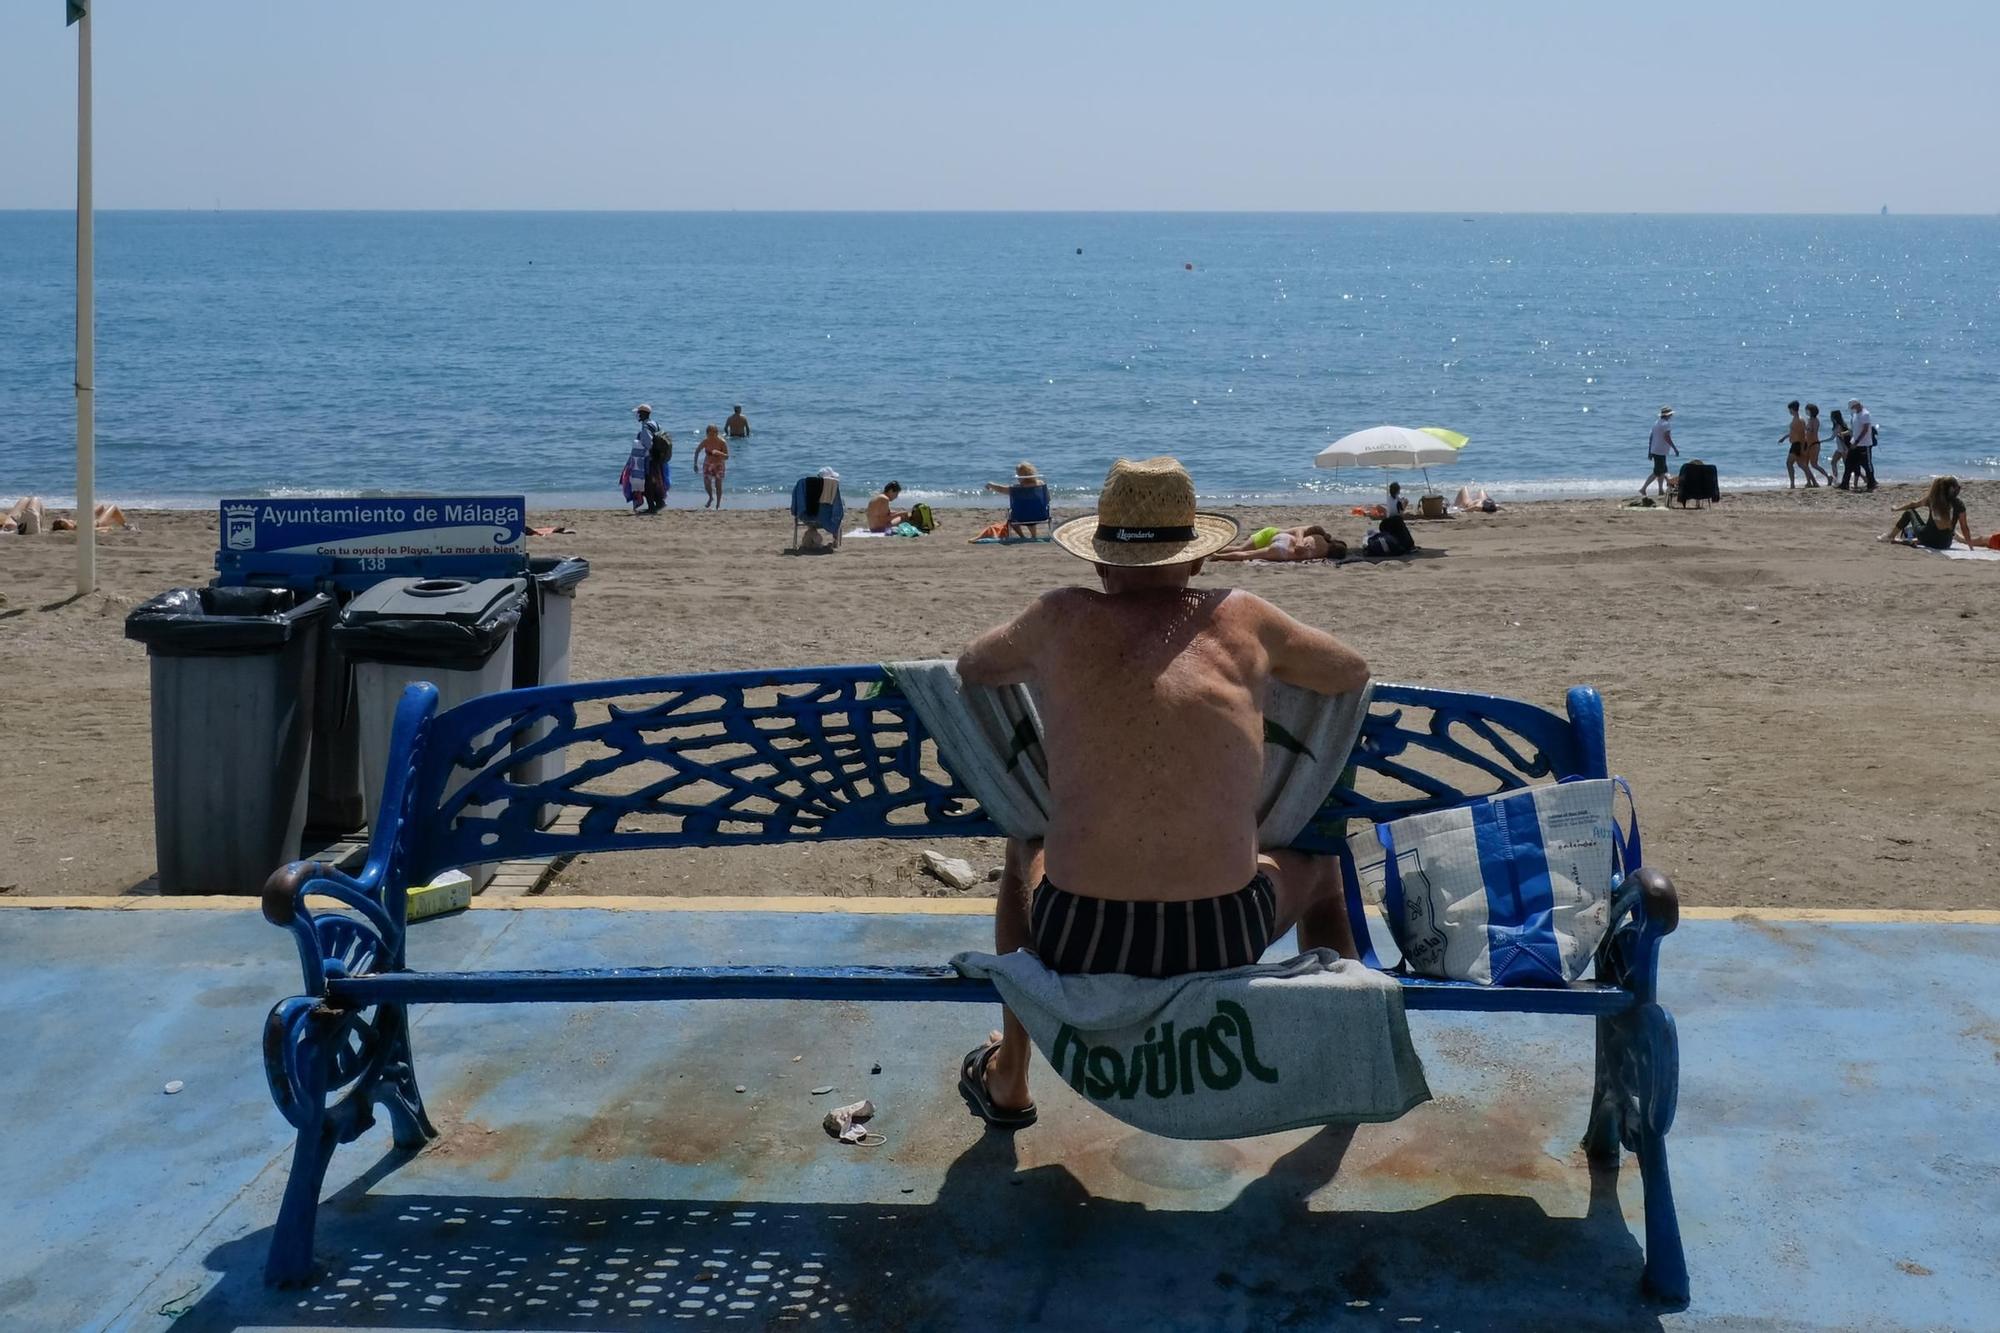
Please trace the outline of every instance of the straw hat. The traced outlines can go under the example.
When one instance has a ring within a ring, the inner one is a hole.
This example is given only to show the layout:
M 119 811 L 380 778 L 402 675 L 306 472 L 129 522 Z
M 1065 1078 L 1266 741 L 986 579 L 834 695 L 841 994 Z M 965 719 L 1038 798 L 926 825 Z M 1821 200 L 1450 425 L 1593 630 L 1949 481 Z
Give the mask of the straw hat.
M 636 406 L 633 410 L 635 415 L 650 415 L 652 409 L 650 404 L 643 403 Z
M 1039 476 L 1034 465 L 1030 462 L 1023 461 L 1017 465 L 1014 471 L 1017 482 L 1026 482 L 1039 481 Z
M 1174 458 L 1162 457 L 1139 461 L 1116 459 L 1106 477 L 1096 515 L 1069 521 L 1054 531 L 1054 540 L 1072 554 L 1101 565 L 1148 568 L 1199 561 L 1228 545 L 1239 532 L 1235 519 L 1197 512 L 1194 483 L 1184 467 Z
M 1662 406 L 1658 415 L 1663 419 L 1671 418 L 1674 414 L 1674 408 L 1671 406 Z

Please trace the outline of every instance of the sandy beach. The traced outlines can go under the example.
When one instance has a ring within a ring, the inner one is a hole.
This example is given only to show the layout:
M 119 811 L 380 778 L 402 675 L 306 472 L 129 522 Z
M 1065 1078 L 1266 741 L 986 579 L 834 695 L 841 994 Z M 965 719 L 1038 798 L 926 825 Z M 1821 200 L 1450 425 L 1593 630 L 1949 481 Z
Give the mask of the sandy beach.
M 1629 511 L 1606 499 L 1534 503 L 1417 528 L 1428 557 L 1377 566 L 1212 566 L 1203 583 L 1248 588 L 1362 650 L 1378 678 L 1508 694 L 1558 709 L 1567 685 L 1593 683 L 1608 697 L 1612 765 L 1636 786 L 1650 858 L 1674 874 L 1687 902 L 1702 905 L 1949 908 L 2000 906 L 1991 878 L 2000 807 L 1991 740 L 2000 722 L 2000 564 L 1949 560 L 1873 541 L 1912 489 L 1868 496 L 1816 491 L 1744 493 L 1706 512 Z M 649 522 L 614 509 L 532 514 L 578 531 L 531 542 L 537 552 L 584 555 L 594 570 L 577 603 L 573 670 L 580 679 L 948 655 L 1037 592 L 1092 572 L 1052 546 L 970 547 L 975 511 L 941 511 L 942 530 L 922 540 L 855 540 L 831 558 L 788 556 L 791 521 L 782 511 L 675 512 Z M 101 592 L 75 599 L 72 535 L 0 539 L 0 891 L 23 896 L 149 892 L 153 869 L 146 654 L 122 636 L 125 612 L 160 589 L 209 579 L 216 540 L 212 511 L 136 513 L 139 530 L 101 538 Z M 916 871 L 917 844 L 858 844 L 579 858 L 549 885 L 549 894 L 936 894 L 950 891 Z M 2000 525 L 2000 484 L 1966 488 L 1975 533 Z M 1239 511 L 1244 524 L 1328 522 L 1325 509 Z M 999 863 L 995 842 L 940 845 L 985 867 Z M 1341 509 L 1329 527 L 1357 542 L 1364 525 Z

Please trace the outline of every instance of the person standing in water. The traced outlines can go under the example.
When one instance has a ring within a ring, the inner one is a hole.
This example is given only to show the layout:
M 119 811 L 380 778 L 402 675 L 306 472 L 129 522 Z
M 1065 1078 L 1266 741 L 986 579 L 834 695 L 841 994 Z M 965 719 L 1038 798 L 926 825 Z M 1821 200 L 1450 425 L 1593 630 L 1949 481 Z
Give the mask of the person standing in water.
M 751 428 L 741 404 L 737 404 L 724 424 L 724 430 L 728 439 L 733 440 L 747 439 L 751 433 Z
M 694 464 L 702 478 L 706 497 L 704 508 L 722 508 L 724 480 L 730 453 L 730 447 L 715 424 L 708 424 L 704 438 L 697 445 L 694 456 Z

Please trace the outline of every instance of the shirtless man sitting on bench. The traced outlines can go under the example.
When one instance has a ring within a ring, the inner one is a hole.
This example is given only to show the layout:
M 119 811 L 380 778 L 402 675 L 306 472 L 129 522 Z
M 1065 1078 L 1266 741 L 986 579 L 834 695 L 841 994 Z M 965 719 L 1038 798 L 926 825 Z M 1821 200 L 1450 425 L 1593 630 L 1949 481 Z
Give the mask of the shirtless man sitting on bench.
M 1046 593 L 1013 620 L 977 637 L 957 662 L 964 683 L 991 686 L 1028 682 L 1035 687 L 1046 733 L 1051 808 L 1045 843 L 1010 840 L 996 910 L 996 953 L 1029 947 L 1055 972 L 1118 972 L 1157 977 L 1246 966 L 1296 923 L 1302 948 L 1329 947 L 1350 958 L 1356 953 L 1334 860 L 1285 850 L 1259 854 L 1256 807 L 1264 762 L 1262 699 L 1271 677 L 1329 696 L 1363 687 L 1367 665 L 1354 651 L 1243 590 L 1191 590 L 1189 578 L 1237 535 L 1234 520 L 1197 512 L 1193 482 L 1177 460 L 1116 461 L 1094 516 L 1066 523 L 1053 534 L 1064 550 L 1096 564 L 1103 591 L 1073 586 Z M 1023 1025 L 1008 1011 L 1004 1029 L 964 1057 L 959 1084 L 973 1110 L 995 1128 L 1020 1129 L 1037 1118 L 1028 1087 L 1032 1046 Z

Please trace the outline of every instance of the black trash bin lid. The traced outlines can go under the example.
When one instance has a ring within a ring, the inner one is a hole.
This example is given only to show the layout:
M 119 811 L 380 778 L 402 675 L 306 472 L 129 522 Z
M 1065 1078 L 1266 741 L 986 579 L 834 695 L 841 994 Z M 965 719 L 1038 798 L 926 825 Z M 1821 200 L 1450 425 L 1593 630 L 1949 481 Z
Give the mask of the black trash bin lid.
M 209 586 L 172 588 L 135 607 L 125 619 L 125 637 L 145 644 L 151 654 L 170 656 L 222 656 L 271 652 L 283 647 L 309 623 L 333 608 L 332 600 L 324 594 L 302 594 L 292 589 L 245 586 Z
M 343 653 L 358 660 L 477 670 L 520 622 L 528 584 L 524 578 L 475 580 L 435 579 L 390 579 L 357 595 L 342 613 L 333 633 Z
M 575 595 L 575 588 L 590 575 L 590 567 L 586 558 L 571 556 L 532 556 L 529 561 L 529 573 L 544 594 L 553 592 L 562 595 Z

